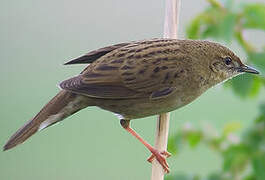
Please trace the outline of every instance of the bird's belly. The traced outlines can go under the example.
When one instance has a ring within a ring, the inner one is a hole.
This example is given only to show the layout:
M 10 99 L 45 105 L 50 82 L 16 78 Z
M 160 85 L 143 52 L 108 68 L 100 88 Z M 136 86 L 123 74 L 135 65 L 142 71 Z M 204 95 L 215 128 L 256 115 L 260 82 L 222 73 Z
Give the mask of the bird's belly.
M 168 97 L 170 98 L 166 98 L 155 100 L 151 100 L 148 98 L 144 99 L 140 99 L 112 100 L 106 100 L 105 98 L 104 102 L 98 104 L 97 106 L 101 108 L 121 115 L 126 119 L 132 119 L 141 118 L 145 117 L 164 113 L 172 111 L 181 107 L 187 104 L 193 100 L 188 100 L 181 98 L 174 97 L 176 98 Z M 193 99 L 195 98 L 190 98 Z

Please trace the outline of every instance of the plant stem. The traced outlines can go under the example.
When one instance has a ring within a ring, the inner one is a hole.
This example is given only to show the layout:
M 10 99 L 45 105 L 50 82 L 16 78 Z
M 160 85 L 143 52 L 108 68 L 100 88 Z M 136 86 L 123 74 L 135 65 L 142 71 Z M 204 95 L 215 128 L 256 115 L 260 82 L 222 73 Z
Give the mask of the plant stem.
M 166 38 L 172 38 L 177 39 L 177 34 L 179 18 L 180 4 L 180 0 L 166 0 L 165 20 L 164 25 L 164 33 L 163 37 Z M 158 151 L 162 152 L 167 150 L 168 135 L 169 127 L 170 113 L 167 113 L 159 115 L 157 122 L 157 126 L 155 143 L 155 147 Z M 152 164 L 152 171 L 151 180 L 163 180 L 164 178 L 164 173 L 165 173 L 162 167 L 158 162 L 157 160 L 154 160 Z

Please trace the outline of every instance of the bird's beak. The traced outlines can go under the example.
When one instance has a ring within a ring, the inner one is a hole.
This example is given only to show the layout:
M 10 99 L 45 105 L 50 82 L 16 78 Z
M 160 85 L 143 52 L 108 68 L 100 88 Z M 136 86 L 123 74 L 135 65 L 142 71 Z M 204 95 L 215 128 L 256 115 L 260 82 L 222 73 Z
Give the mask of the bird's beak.
M 238 72 L 243 72 L 255 74 L 260 74 L 258 73 L 260 72 L 255 69 L 246 65 L 244 65 L 238 68 Z

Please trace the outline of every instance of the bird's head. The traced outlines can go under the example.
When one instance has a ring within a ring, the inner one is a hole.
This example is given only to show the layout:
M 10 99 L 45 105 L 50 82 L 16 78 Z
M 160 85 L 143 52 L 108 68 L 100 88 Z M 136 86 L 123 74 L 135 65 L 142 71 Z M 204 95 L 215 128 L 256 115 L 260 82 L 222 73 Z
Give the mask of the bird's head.
M 213 73 L 212 73 L 215 78 L 216 82 L 217 83 L 221 82 L 225 80 L 233 77 L 242 73 L 246 73 L 259 74 L 259 72 L 253 68 L 242 63 L 242 62 L 239 57 L 235 55 L 232 51 L 225 47 L 219 44 L 215 43 L 210 43 L 210 41 L 208 45 L 212 48 L 208 48 L 209 54 L 211 54 L 208 59 L 210 68 Z

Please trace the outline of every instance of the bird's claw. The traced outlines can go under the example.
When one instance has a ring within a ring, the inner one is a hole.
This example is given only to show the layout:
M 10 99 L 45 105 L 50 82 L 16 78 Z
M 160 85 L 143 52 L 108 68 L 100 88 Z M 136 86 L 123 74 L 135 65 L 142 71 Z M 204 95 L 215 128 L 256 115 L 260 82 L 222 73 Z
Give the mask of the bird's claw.
M 155 157 L 157 160 L 163 168 L 167 174 L 168 173 L 169 173 L 170 170 L 169 169 L 168 162 L 167 164 L 166 158 L 170 157 L 171 155 L 170 153 L 166 151 L 160 152 L 156 150 L 153 153 L 152 151 L 152 155 L 147 159 L 148 163 L 149 161 L 151 164 Z
M 164 151 L 159 154 L 166 156 L 164 157 L 169 158 L 171 155 L 172 154 L 166 151 Z M 152 162 L 155 157 L 155 155 L 153 154 L 146 160 L 151 163 L 152 163 Z

